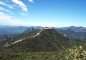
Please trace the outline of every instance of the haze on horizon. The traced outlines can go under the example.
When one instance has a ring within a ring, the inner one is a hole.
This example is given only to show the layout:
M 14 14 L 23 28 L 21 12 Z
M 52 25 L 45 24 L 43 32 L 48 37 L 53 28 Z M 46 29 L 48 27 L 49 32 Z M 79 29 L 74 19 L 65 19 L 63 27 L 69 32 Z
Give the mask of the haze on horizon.
M 86 0 L 0 0 L 0 25 L 4 25 L 19 26 L 48 26 L 59 27 L 76 26 L 82 26 L 86 27 L 86 22 L 85 24 L 86 20 Z

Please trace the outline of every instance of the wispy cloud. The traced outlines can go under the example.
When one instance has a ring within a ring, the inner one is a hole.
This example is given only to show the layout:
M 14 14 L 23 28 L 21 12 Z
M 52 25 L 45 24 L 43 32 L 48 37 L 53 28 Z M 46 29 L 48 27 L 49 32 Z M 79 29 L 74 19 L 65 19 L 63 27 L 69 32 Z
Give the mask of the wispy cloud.
M 27 0 L 32 3 L 33 2 L 35 1 L 32 0 Z
M 15 10 L 18 10 L 17 12 L 19 12 L 18 14 L 19 14 L 26 17 L 28 15 L 27 13 L 28 13 L 28 8 L 27 8 L 27 5 L 23 3 L 23 1 L 22 0 L 11 0 L 11 1 L 10 0 L 4 0 L 2 1 L 0 0 L 0 26 L 2 24 L 2 25 L 17 25 L 17 26 L 30 26 L 30 25 L 34 25 L 34 23 L 33 22 L 30 22 L 32 20 L 28 21 L 27 20 L 25 21 L 25 20 L 20 20 L 20 17 L 18 18 L 18 17 L 16 17 L 16 15 L 17 14 Z M 33 0 L 29 0 L 29 2 L 35 2 Z M 19 9 L 19 7 L 21 8 Z M 16 9 L 17 7 L 18 9 Z M 28 24 L 28 22 L 30 23 Z M 8 2 L 5 1 L 8 1 Z M 22 9 L 20 10 L 20 9 Z M 28 0 L 27 0 L 28 1 Z M 9 3 L 8 3 L 9 2 Z M 20 10 L 20 11 L 19 10 Z M 22 11 L 21 10 L 22 10 Z
M 13 12 L 9 10 L 2 7 L 0 7 L 0 11 L 5 11 L 11 14 L 13 14 Z
M 21 21 L 17 19 L 13 16 L 8 15 L 4 13 L 0 12 L 0 24 L 8 25 L 12 25 L 23 26 L 28 26 L 29 24 L 27 22 L 23 21 Z
M 13 2 L 21 7 L 23 11 L 27 12 L 28 11 L 26 6 L 22 1 L 18 0 L 12 0 L 12 2 Z
M 16 18 L 14 16 L 8 15 L 4 13 L 0 12 L 0 25 L 6 25 L 19 26 L 50 26 L 45 24 L 47 23 L 43 24 L 45 23 L 40 23 L 38 24 L 34 22 L 30 21 L 26 22 L 28 21 L 23 21 Z
M 13 9 L 15 7 L 13 6 L 0 1 L 0 4 L 6 6 L 8 8 Z
M 20 15 L 27 16 L 27 14 L 25 13 L 23 13 Z

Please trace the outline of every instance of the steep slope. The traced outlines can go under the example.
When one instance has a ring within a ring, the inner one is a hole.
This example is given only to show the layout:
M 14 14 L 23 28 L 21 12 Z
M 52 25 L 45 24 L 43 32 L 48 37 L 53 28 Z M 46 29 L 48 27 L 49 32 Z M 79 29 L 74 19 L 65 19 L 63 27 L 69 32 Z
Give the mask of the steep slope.
M 38 34 L 41 30 L 40 29 L 32 30 L 27 29 L 25 32 L 15 37 L 9 38 L 5 41 L 3 41 L 2 45 L 3 43 L 5 47 L 10 46 L 11 45 L 22 41 L 33 37 L 36 35 L 37 35 L 37 32 Z
M 6 51 L 22 52 L 27 52 L 30 51 L 35 52 L 39 51 L 37 52 L 42 51 L 55 51 L 63 49 L 65 49 L 65 47 L 68 47 L 68 38 L 65 37 L 60 34 L 53 29 L 47 28 L 43 29 L 41 29 L 33 30 L 33 31 L 26 34 L 22 35 L 19 36 L 19 39 L 17 36 L 18 39 L 15 41 L 8 43 L 8 46 L 6 46 L 3 44 L 5 49 L 8 49 Z M 21 36 L 21 40 L 20 38 L 20 36 Z

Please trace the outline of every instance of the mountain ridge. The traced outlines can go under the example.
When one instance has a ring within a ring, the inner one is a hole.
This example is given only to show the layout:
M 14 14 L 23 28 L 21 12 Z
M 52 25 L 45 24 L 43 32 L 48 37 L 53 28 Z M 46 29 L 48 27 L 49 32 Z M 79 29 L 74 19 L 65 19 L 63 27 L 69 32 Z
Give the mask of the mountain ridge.
M 63 36 L 54 30 L 55 29 L 49 28 L 45 28 L 43 29 L 33 30 L 29 36 L 28 34 L 29 39 L 28 37 L 26 40 L 26 38 L 23 40 L 24 39 L 20 40 L 22 39 L 18 40 L 17 40 L 13 42 L 12 41 L 10 45 L 3 47 L 6 48 L 7 48 L 7 50 L 11 51 L 9 50 L 14 51 L 24 51 L 22 52 L 27 51 L 33 51 L 31 52 L 40 51 L 53 51 L 63 49 L 69 45 L 65 43 L 68 43 L 69 39 Z M 33 31 L 38 31 L 34 34 L 36 35 L 30 35 L 32 34 L 35 32 Z M 6 41 L 5 44 L 7 43 Z
M 11 45 L 23 41 L 23 40 L 30 39 L 30 38 L 34 38 L 34 37 L 39 36 L 42 31 L 46 29 L 52 29 L 52 28 L 39 28 L 41 30 L 34 35 L 28 38 L 24 38 L 17 40 L 11 43 L 11 44 L 6 43 L 4 46 L 4 47 L 7 47 Z M 24 32 L 24 33 L 27 33 L 27 32 Z M 34 30 L 32 29 L 32 31 Z M 28 31 L 29 32 L 29 31 Z

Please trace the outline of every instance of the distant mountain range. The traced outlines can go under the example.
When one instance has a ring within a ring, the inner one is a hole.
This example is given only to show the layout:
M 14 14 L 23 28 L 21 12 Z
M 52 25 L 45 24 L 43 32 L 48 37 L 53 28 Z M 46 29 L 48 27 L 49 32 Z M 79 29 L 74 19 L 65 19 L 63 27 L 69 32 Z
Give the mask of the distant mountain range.
M 31 28 L 36 29 L 41 28 L 43 27 L 37 26 L 28 26 L 30 27 L 24 26 L 0 26 L 0 36 L 3 35 L 14 35 L 23 33 L 25 31 L 30 28 L 31 30 Z
M 70 26 L 72 27 L 66 27 L 56 28 L 56 32 L 57 30 L 59 33 L 63 35 L 67 35 L 69 37 L 67 38 L 74 39 L 82 40 L 86 38 L 86 28 L 84 27 L 79 26 L 81 27 Z
M 0 25 L 0 42 L 2 40 L 6 40 L 6 38 L 7 38 L 18 35 L 24 32 L 26 32 L 26 30 L 30 31 L 33 27 L 33 29 L 43 28 L 39 26 L 27 26 L 29 27 L 25 26 L 6 26 Z
M 43 28 L 45 27 L 37 26 L 28 26 L 30 27 L 22 26 L 5 26 L 1 25 L 0 28 L 0 41 L 3 40 L 5 40 L 10 37 L 19 35 L 20 34 L 24 32 L 29 32 L 33 29 Z M 56 32 L 57 30 L 60 34 L 64 35 L 65 34 L 71 39 L 82 39 L 86 38 L 86 27 L 84 27 L 80 26 L 80 27 L 71 26 L 69 27 L 64 27 L 58 28 L 54 27 L 55 30 L 56 28 Z
M 84 27 L 80 26 L 80 27 L 71 26 L 69 27 L 62 27 L 57 29 L 65 30 L 70 29 L 76 32 L 86 32 L 86 27 Z
M 63 35 L 66 35 L 68 38 L 73 39 L 82 40 L 86 38 L 86 32 L 76 32 L 71 29 L 66 29 L 68 30 L 59 30 L 58 32 Z
M 0 40 L 4 40 L 8 37 L 15 36 L 22 33 L 23 32 L 28 29 L 28 27 L 18 26 L 0 26 Z

